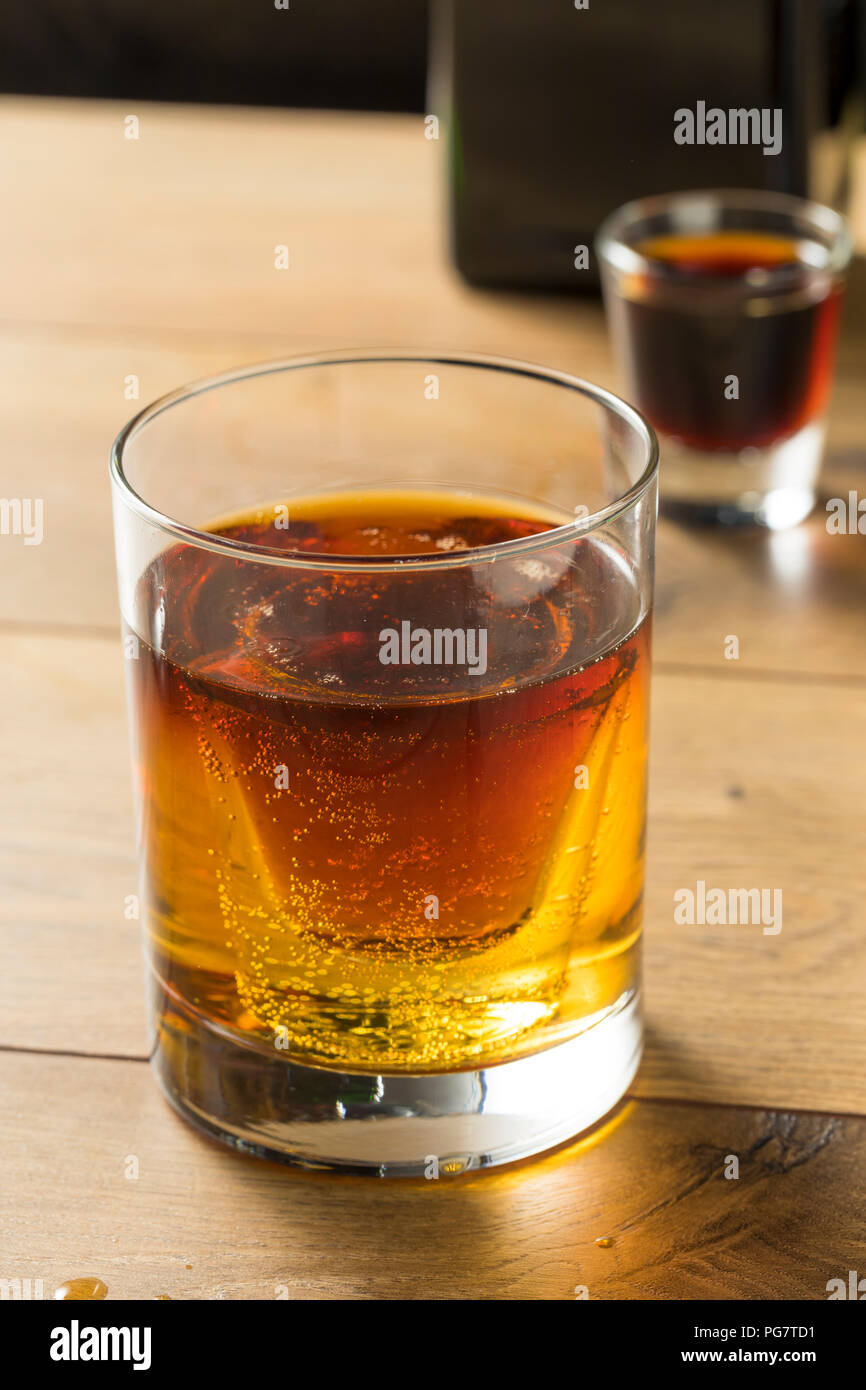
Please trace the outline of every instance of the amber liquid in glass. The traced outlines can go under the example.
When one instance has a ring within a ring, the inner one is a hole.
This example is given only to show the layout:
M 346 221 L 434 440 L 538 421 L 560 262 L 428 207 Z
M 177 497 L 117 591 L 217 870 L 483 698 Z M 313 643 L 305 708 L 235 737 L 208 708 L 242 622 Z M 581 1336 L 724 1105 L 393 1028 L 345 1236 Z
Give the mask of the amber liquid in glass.
M 406 555 L 444 556 L 537 533 L 561 522 L 526 504 L 434 490 L 323 495 L 252 511 L 211 528 L 224 536 L 318 560 L 350 555 L 387 562 L 375 571 L 267 565 L 183 545 L 163 551 L 141 578 L 137 611 L 155 613 L 150 630 L 130 634 L 137 658 L 130 661 L 149 954 L 163 1012 L 178 1029 L 185 1017 L 308 1064 L 359 1072 L 440 1072 L 510 1058 L 566 1040 L 630 1000 L 636 989 L 643 876 L 649 635 L 628 563 L 613 543 L 591 535 L 527 555 L 518 563 L 404 568 Z M 486 633 L 486 661 L 441 662 L 382 662 L 383 631 L 406 632 L 469 629 Z

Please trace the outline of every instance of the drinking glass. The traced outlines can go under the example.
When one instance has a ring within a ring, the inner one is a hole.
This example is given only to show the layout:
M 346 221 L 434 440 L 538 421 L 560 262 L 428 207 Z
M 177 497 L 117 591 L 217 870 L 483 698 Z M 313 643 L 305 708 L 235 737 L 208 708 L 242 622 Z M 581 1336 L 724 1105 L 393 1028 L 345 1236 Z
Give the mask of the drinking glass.
M 639 961 L 645 823 L 649 638 L 656 498 L 656 443 L 637 411 L 607 392 L 557 371 L 494 358 L 383 351 L 338 353 L 247 368 L 178 391 L 143 410 L 118 436 L 111 459 L 120 596 L 131 715 L 144 931 L 156 1077 L 169 1101 L 197 1126 L 242 1150 L 315 1167 L 433 1177 L 528 1156 L 585 1129 L 614 1107 L 634 1075 L 641 1048 Z
M 661 507 L 671 515 L 704 522 L 784 528 L 801 522 L 815 504 L 844 275 L 852 248 L 844 220 L 829 208 L 791 196 L 755 190 L 720 190 L 653 197 L 626 204 L 604 221 L 597 238 L 604 296 L 614 341 L 629 392 L 658 433 L 661 444 Z

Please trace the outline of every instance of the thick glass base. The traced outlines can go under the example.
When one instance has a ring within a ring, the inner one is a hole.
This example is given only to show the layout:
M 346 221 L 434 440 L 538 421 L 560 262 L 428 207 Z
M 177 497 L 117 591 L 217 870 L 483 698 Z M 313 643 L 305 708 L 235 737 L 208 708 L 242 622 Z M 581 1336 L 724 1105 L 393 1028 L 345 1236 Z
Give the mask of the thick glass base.
M 661 436 L 660 511 L 670 517 L 700 524 L 743 526 L 762 526 L 773 530 L 789 528 L 804 520 L 814 508 L 824 435 L 823 424 L 815 422 L 803 427 L 795 435 L 764 448 L 746 448 L 736 453 L 704 452 L 689 448 L 676 439 Z
M 215 1030 L 192 1011 L 179 1009 L 177 999 L 158 999 L 158 1027 L 153 1065 L 167 1100 L 186 1118 L 212 1136 L 244 1152 L 302 1166 L 392 1177 L 440 1177 L 518 1160 L 554 1147 L 594 1125 L 617 1104 L 633 1079 L 640 1059 L 642 1036 L 639 995 L 632 993 L 575 1039 L 518 1060 L 467 1071 L 418 1075 L 345 1073 L 300 1065 L 277 1052 L 272 1056 Z

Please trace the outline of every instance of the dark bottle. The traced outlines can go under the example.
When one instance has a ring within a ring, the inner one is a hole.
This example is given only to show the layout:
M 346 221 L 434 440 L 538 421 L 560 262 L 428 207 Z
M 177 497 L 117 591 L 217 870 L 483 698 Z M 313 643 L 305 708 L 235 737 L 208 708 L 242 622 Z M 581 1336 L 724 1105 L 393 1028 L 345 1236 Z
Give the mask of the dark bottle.
M 764 188 L 801 195 L 806 194 L 807 142 L 815 127 L 824 67 L 818 0 L 727 0 L 723 6 L 703 0 L 633 0 L 593 1 L 584 10 L 565 0 L 441 0 L 434 53 L 433 109 L 448 118 L 452 248 L 458 268 L 467 279 L 477 284 L 580 291 L 598 286 L 592 243 L 598 224 L 616 207 L 639 196 L 698 188 Z M 675 111 L 699 103 L 725 110 L 782 110 L 783 140 L 778 154 L 765 155 L 760 144 L 677 144 L 674 139 Z M 575 247 L 588 247 L 588 268 L 577 270 Z

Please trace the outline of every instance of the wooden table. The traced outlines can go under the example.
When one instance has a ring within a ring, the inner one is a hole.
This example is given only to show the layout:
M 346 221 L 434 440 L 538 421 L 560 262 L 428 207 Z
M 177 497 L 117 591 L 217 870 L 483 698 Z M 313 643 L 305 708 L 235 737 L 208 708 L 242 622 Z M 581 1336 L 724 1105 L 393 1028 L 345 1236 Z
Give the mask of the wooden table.
M 437 1183 L 328 1179 L 238 1157 L 190 1131 L 160 1099 L 146 1067 L 138 927 L 124 919 L 124 900 L 136 887 L 106 464 L 111 437 L 138 405 L 124 394 L 136 377 L 142 403 L 185 380 L 266 357 L 362 343 L 472 349 L 532 359 L 616 384 L 598 304 L 470 291 L 446 264 L 441 200 L 443 149 L 425 138 L 422 118 L 216 110 L 14 99 L 1 101 L 0 408 L 4 496 L 44 498 L 44 544 L 0 537 L 0 622 L 3 634 L 0 995 L 3 1277 L 42 1279 L 46 1295 L 70 1276 L 100 1275 L 113 1298 L 274 1298 L 282 1285 L 293 1298 L 572 1298 L 582 1284 L 594 1299 L 824 1298 L 827 1280 L 866 1267 L 862 1212 L 866 1185 L 866 831 L 866 537 L 828 535 L 822 511 L 792 533 L 740 537 L 662 526 L 659 539 L 646 961 L 647 1053 L 631 1100 L 609 1132 L 516 1168 Z M 855 273 L 847 305 L 825 475 L 828 495 L 866 494 L 866 284 Z M 720 886 L 760 884 L 784 889 L 784 929 L 676 926 L 672 893 L 701 879 Z M 290 247 L 290 271 L 274 270 L 274 245 Z M 124 139 L 125 115 L 140 116 L 140 139 Z M 728 635 L 739 637 L 739 661 L 724 659 Z M 730 1154 L 739 1156 L 739 1179 L 723 1176 Z

